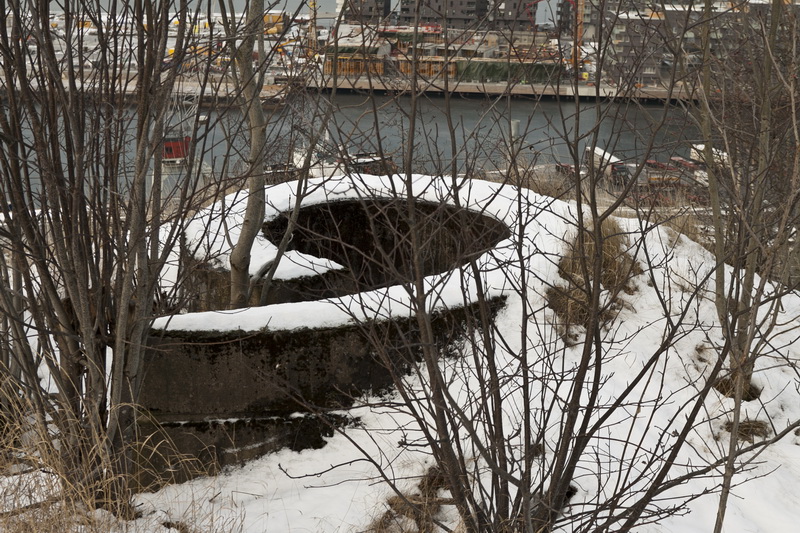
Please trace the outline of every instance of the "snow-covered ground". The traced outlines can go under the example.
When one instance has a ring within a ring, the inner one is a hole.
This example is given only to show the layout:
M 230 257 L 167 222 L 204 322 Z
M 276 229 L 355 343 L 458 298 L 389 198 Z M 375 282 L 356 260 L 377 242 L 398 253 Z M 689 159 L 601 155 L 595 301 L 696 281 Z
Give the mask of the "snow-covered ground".
M 713 258 L 705 249 L 665 227 L 653 227 L 635 219 L 617 219 L 643 272 L 632 278 L 629 291 L 621 293 L 618 313 L 604 329 L 598 359 L 601 364 L 596 406 L 588 422 L 598 424 L 571 483 L 577 491 L 562 512 L 557 530 L 591 531 L 601 518 L 634 504 L 660 470 L 666 469 L 665 481 L 698 472 L 726 455 L 730 435 L 725 429 L 734 401 L 713 390 L 698 401 L 723 342 L 711 296 Z M 285 450 L 208 477 L 135 496 L 142 518 L 116 527 L 122 531 L 162 532 L 175 523 L 197 532 L 362 532 L 387 509 L 387 501 L 394 493 L 386 481 L 394 481 L 401 491 L 411 491 L 432 464 L 427 448 L 403 445 L 419 434 L 398 396 L 362 398 L 350 412 L 362 423 L 330 438 L 323 449 L 298 452 Z M 495 323 L 506 343 L 495 347 L 495 363 L 502 377 L 505 428 L 519 428 L 523 414 L 532 418 L 545 446 L 534 475 L 545 485 L 563 427 L 563 411 L 582 357 L 581 330 L 576 345 L 568 344 L 546 299 L 547 288 L 564 285 L 557 265 L 576 237 L 576 205 L 485 182 L 469 182 L 460 192 L 460 203 L 504 221 L 515 234 L 479 259 L 487 293 L 508 297 Z M 741 457 L 723 532 L 796 532 L 800 520 L 800 439 L 792 429 L 782 440 Z M 155 327 L 182 329 L 286 329 L 335 325 L 374 315 L 393 316 L 404 313 L 408 292 L 395 287 L 365 295 L 327 301 L 280 305 L 258 310 L 178 316 L 158 321 Z M 800 419 L 800 376 L 795 368 L 800 356 L 800 298 L 794 294 L 785 297 L 769 344 L 757 362 L 753 384 L 762 390 L 759 399 L 744 403 L 742 419 L 765 421 L 770 438 Z M 705 533 L 713 530 L 722 466 L 687 479 L 659 495 L 650 510 L 686 503 L 679 512 L 636 527 L 639 532 Z M 303 203 L 317 203 L 369 194 L 379 196 L 404 195 L 404 183 L 385 177 L 363 177 L 355 182 L 345 177 L 312 182 Z M 232 196 L 225 203 L 232 210 L 220 218 L 218 206 L 201 213 L 188 233 L 203 239 L 199 255 L 214 258 L 226 267 L 230 241 L 209 228 L 235 228 L 242 216 Z M 479 386 L 475 361 L 468 355 L 440 363 L 453 397 L 477 420 L 476 391 Z M 461 305 L 475 285 L 456 276 L 438 275 L 427 279 L 429 289 L 439 295 L 430 306 Z M 449 183 L 418 175 L 413 194 L 431 201 L 448 201 Z M 293 184 L 270 189 L 268 219 L 291 207 L 295 200 Z M 531 406 L 522 404 L 520 351 L 526 350 L 530 373 L 536 377 L 529 390 L 533 399 Z M 290 270 L 338 268 L 314 258 L 294 257 L 281 276 L 302 275 Z M 275 257 L 275 246 L 261 238 L 255 246 L 253 273 Z M 676 456 L 670 456 L 693 408 L 699 412 Z M 455 509 L 444 504 L 438 518 L 451 529 L 459 523 Z M 428 375 L 408 375 L 406 388 L 423 393 Z M 519 446 L 521 437 L 509 429 L 509 450 Z M 482 457 L 474 455 L 475 472 L 485 472 Z M 473 449 L 467 435 L 458 435 L 468 451 Z M 615 497 L 615 507 L 593 513 Z M 585 391 L 580 403 L 590 401 Z

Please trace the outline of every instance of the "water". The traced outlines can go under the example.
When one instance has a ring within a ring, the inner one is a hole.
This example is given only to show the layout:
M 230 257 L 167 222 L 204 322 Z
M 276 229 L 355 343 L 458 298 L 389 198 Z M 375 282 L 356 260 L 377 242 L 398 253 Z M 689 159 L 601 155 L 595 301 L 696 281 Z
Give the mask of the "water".
M 411 98 L 404 96 L 369 96 L 354 94 L 337 94 L 334 98 L 303 95 L 291 97 L 284 107 L 270 112 L 267 161 L 274 164 L 287 164 L 295 150 L 308 147 L 314 138 L 322 138 L 317 150 L 335 157 L 338 149 L 345 148 L 349 153 L 378 152 L 388 155 L 400 166 L 411 150 L 413 171 L 448 174 L 453 171 L 460 173 L 478 169 L 493 170 L 506 168 L 510 149 L 530 164 L 580 161 L 586 145 L 595 144 L 624 160 L 640 161 L 646 158 L 667 161 L 671 155 L 688 156 L 688 141 L 699 136 L 682 109 L 660 105 L 610 102 L 596 104 L 522 98 L 469 98 L 437 96 L 419 99 L 413 146 L 410 131 Z M 218 171 L 235 166 L 237 161 L 247 158 L 247 131 L 238 109 L 199 112 L 210 115 L 209 123 L 195 135 L 204 158 Z M 332 114 L 325 130 L 325 113 L 330 110 Z
M 570 146 L 576 146 L 579 159 L 587 143 L 594 143 L 624 159 L 658 158 L 666 160 L 672 155 L 686 153 L 687 139 L 697 138 L 696 130 L 688 123 L 686 114 L 678 108 L 630 103 L 608 103 L 592 104 L 520 98 L 481 99 L 455 97 L 448 99 L 438 96 L 419 100 L 413 160 L 417 169 L 429 171 L 448 171 L 454 159 L 459 169 L 474 167 L 505 167 L 506 155 L 512 147 L 525 159 L 532 163 L 570 162 L 576 155 L 570 151 Z M 409 148 L 411 99 L 407 97 L 392 98 L 387 96 L 376 97 L 372 103 L 366 96 L 348 94 L 335 96 L 336 112 L 332 118 L 331 136 L 349 147 L 351 151 L 385 151 L 399 163 Z

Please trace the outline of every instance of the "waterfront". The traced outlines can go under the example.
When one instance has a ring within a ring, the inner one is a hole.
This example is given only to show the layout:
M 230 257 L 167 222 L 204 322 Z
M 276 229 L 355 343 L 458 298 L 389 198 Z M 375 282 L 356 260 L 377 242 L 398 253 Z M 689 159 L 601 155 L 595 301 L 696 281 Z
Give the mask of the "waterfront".
M 581 162 L 586 145 L 595 144 L 627 161 L 640 162 L 647 158 L 667 162 L 672 155 L 688 157 L 689 142 L 700 138 L 683 108 L 674 105 L 642 104 L 631 101 L 607 101 L 596 103 L 522 97 L 486 97 L 451 95 L 423 95 L 416 102 L 414 142 L 410 148 L 411 97 L 399 95 L 296 91 L 289 94 L 283 105 L 264 108 L 268 118 L 266 163 L 282 166 L 294 163 L 293 156 L 318 140 L 314 155 L 334 160 L 343 153 L 383 153 L 401 169 L 406 158 L 410 158 L 413 172 L 443 175 L 501 171 L 507 169 L 511 145 L 518 161 L 524 165 L 576 164 Z M 197 163 L 201 161 L 221 180 L 245 172 L 244 162 L 249 156 L 247 127 L 236 105 L 202 106 L 198 101 L 174 98 L 165 136 L 171 138 L 191 137 Z M 125 129 L 132 140 L 138 123 L 134 107 L 129 107 Z
M 633 99 L 645 102 L 656 102 L 664 100 L 685 101 L 692 101 L 696 96 L 691 89 L 687 89 L 683 84 L 677 84 L 673 87 L 663 86 L 627 87 L 621 88 L 603 81 L 590 83 L 565 80 L 561 83 L 531 83 L 485 82 L 458 80 L 452 80 L 445 86 L 441 81 L 420 83 L 416 90 L 434 94 L 448 92 L 466 96 L 478 96 L 487 95 L 500 96 L 507 94 L 518 97 L 544 97 L 579 98 L 587 100 L 602 99 L 619 99 L 624 100 Z M 310 78 L 307 86 L 314 88 L 336 88 L 340 90 L 395 92 L 409 92 L 412 86 L 409 80 L 401 78 L 390 79 L 361 77 L 354 78 L 342 77 L 335 81 L 330 77 L 318 80 Z
M 652 147 L 648 157 L 667 161 L 671 155 L 688 155 L 688 141 L 697 138 L 697 131 L 691 125 L 684 110 L 674 106 L 625 102 L 580 103 L 518 97 L 490 98 L 428 95 L 417 100 L 415 137 L 413 148 L 413 169 L 418 172 L 439 173 L 463 172 L 469 169 L 498 170 L 506 167 L 512 129 L 515 149 L 526 162 L 536 164 L 561 162 L 573 163 L 576 155 L 580 159 L 586 145 L 594 143 L 624 159 L 641 160 Z M 328 128 L 331 144 L 344 147 L 350 152 L 383 152 L 400 165 L 409 150 L 412 99 L 407 96 L 344 94 L 326 95 L 322 94 L 288 99 L 284 108 L 273 113 L 270 135 L 276 148 L 286 144 L 301 144 L 322 128 L 324 114 L 330 104 L 334 109 Z

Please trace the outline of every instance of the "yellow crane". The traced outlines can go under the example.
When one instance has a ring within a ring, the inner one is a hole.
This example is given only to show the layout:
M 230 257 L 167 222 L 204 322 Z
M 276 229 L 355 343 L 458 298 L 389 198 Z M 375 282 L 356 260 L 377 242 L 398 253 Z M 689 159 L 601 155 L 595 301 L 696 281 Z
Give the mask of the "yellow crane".
M 311 18 L 309 24 L 310 26 L 308 30 L 308 57 L 313 58 L 317 51 L 317 5 L 315 0 L 309 0 L 308 5 L 310 10 Z
M 584 24 L 585 0 L 571 0 L 576 12 L 576 17 L 575 34 L 573 37 L 575 42 L 574 49 L 574 70 L 576 76 L 580 76 L 582 47 Z

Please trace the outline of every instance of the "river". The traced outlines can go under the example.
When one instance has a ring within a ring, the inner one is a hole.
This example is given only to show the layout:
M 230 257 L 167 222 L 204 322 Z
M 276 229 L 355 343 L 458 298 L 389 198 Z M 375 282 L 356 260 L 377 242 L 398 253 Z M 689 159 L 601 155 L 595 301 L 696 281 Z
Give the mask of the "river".
M 538 100 L 526 98 L 471 98 L 434 96 L 419 98 L 412 158 L 414 171 L 446 174 L 452 171 L 454 159 L 459 173 L 472 169 L 492 170 L 506 168 L 509 138 L 525 161 L 532 164 L 562 162 L 573 163 L 570 147 L 577 147 L 576 153 L 581 159 L 585 145 L 593 143 L 623 159 L 640 161 L 646 157 L 667 161 L 671 155 L 688 156 L 688 141 L 699 137 L 684 110 L 673 106 L 628 102 L 576 103 L 572 101 Z M 411 142 L 410 128 L 411 98 L 404 96 L 337 94 L 293 97 L 280 109 L 271 112 L 268 140 L 270 148 L 269 160 L 274 163 L 286 162 L 287 153 L 307 145 L 312 135 L 323 135 L 329 147 L 340 146 L 351 152 L 384 152 L 400 166 Z M 208 134 L 199 136 L 207 145 L 204 158 L 218 168 L 232 141 L 235 157 L 246 157 L 243 122 L 235 108 L 225 112 L 211 113 Z M 328 125 L 328 135 L 322 133 L 325 110 L 333 109 Z

